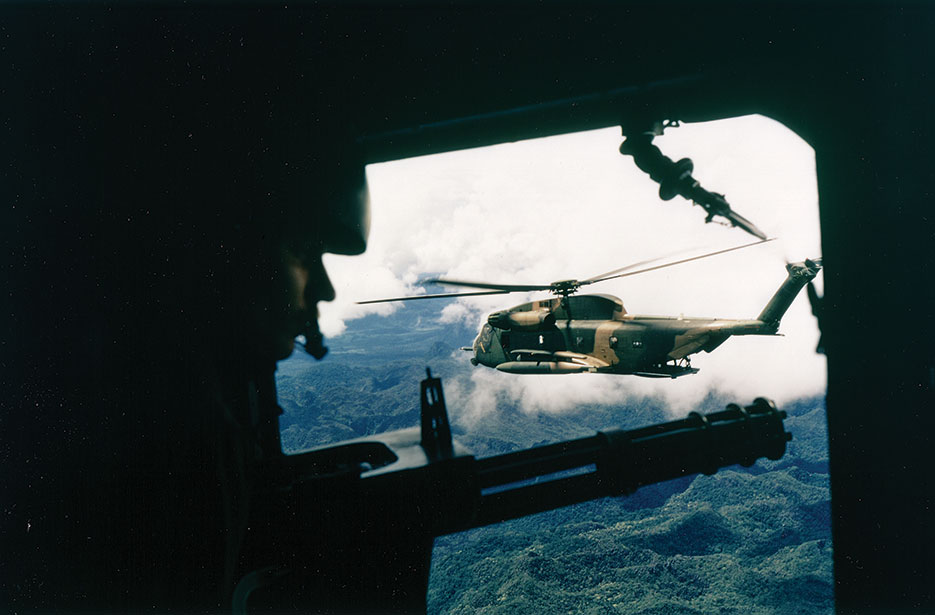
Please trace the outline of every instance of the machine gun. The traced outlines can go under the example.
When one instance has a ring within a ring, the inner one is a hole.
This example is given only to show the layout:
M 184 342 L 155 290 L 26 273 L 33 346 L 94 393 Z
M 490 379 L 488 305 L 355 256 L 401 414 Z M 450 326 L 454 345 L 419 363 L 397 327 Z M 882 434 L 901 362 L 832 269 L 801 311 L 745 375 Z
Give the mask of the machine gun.
M 780 459 L 791 436 L 782 426 L 786 414 L 761 397 L 745 408 L 732 403 L 723 411 L 705 415 L 693 412 L 686 418 L 638 429 L 600 432 L 595 435 L 476 460 L 452 440 L 441 383 L 429 373 L 421 385 L 421 426 L 354 440 L 284 458 L 276 474 L 276 487 L 263 495 L 264 508 L 251 525 L 253 547 L 244 564 L 253 571 L 243 577 L 234 594 L 234 612 L 424 612 L 432 545 L 435 537 L 602 497 L 629 494 L 642 486 L 701 472 L 709 475 L 730 464 L 752 465 L 758 458 Z

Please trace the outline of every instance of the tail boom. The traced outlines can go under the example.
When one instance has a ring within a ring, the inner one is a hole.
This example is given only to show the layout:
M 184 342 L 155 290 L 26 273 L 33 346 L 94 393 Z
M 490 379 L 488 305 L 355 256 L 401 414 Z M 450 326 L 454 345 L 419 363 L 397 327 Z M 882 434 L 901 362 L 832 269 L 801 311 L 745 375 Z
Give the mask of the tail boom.
M 756 320 L 763 322 L 765 330 L 776 332 L 783 316 L 803 287 L 816 277 L 821 268 L 821 259 L 807 260 L 797 263 L 791 263 L 786 266 L 788 274 L 786 279 L 770 300 Z
M 669 359 L 678 360 L 700 351 L 711 352 L 732 336 L 755 335 L 776 335 L 781 319 L 801 289 L 817 275 L 821 268 L 820 258 L 786 265 L 788 276 L 757 318 L 753 320 L 727 320 L 709 321 L 684 331 L 675 337 L 673 348 L 667 355 Z

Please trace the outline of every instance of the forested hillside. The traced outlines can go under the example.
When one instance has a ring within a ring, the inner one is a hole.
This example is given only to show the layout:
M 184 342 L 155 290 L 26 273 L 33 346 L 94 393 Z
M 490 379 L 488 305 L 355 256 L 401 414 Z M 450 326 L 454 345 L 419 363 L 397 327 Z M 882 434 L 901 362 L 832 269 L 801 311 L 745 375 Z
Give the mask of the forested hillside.
M 641 489 L 630 497 L 599 500 L 437 539 L 428 598 L 430 613 L 631 613 L 635 614 L 706 613 L 832 613 L 832 589 L 829 482 L 823 398 L 816 398 L 785 405 L 787 430 L 795 436 L 782 460 L 757 462 L 752 468 L 730 467 L 710 476 L 689 477 Z M 420 382 L 428 365 L 446 381 L 466 380 L 472 368 L 458 346 L 469 344 L 475 332 L 458 325 L 438 325 L 406 330 L 400 318 L 369 317 L 355 323 L 354 333 L 332 341 L 332 354 L 321 364 L 299 354 L 281 365 L 278 376 L 284 449 L 292 452 L 336 441 L 418 425 Z M 628 398 L 623 404 L 590 404 L 558 413 L 530 413 L 504 399 L 480 421 L 459 421 L 456 409 L 451 412 L 455 438 L 480 458 L 538 444 L 585 436 L 615 426 L 630 428 L 671 420 L 661 400 Z M 713 391 L 698 410 L 709 413 L 723 408 L 728 401 Z

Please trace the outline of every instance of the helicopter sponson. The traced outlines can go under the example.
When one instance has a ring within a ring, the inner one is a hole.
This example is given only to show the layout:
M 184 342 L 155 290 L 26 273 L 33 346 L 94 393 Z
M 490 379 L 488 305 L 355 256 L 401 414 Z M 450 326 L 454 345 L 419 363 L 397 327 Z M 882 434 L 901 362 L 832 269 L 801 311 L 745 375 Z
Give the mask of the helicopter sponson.
M 711 352 L 733 335 L 776 335 L 781 319 L 801 289 L 817 275 L 821 268 L 820 258 L 787 265 L 787 277 L 759 315 L 753 319 L 745 320 L 675 316 L 652 316 L 628 314 L 619 298 L 610 295 L 594 294 L 564 296 L 526 303 L 491 314 L 469 350 L 473 351 L 472 364 L 492 367 L 506 373 L 528 374 L 610 373 L 673 378 L 698 372 L 690 363 L 690 355 L 702 351 Z

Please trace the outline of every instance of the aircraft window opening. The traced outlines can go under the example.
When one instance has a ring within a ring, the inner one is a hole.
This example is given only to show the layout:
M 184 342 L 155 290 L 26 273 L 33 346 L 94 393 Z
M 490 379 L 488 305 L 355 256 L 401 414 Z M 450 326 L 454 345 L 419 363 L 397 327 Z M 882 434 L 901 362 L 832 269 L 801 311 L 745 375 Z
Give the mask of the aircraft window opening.
M 658 186 L 620 152 L 620 127 L 371 165 L 366 169 L 372 202 L 370 246 L 362 257 L 324 256 L 324 264 L 339 296 L 318 306 L 330 355 L 318 366 L 298 352 L 278 370 L 283 449 L 347 440 L 415 426 L 391 409 L 418 402 L 419 377 L 427 364 L 441 376 L 455 444 L 480 459 L 605 430 L 643 427 L 695 411 L 706 413 L 766 396 L 799 419 L 793 445 L 779 464 L 756 466 L 755 475 L 710 489 L 717 476 L 692 478 L 658 487 L 665 499 L 644 498 L 640 490 L 622 506 L 613 498 L 585 506 L 627 530 L 613 533 L 569 507 L 549 513 L 556 527 L 572 536 L 587 530 L 601 539 L 588 542 L 587 558 L 602 557 L 621 544 L 646 538 L 632 522 L 640 515 L 653 515 L 666 527 L 696 522 L 730 529 L 723 541 L 718 531 L 697 544 L 701 552 L 721 552 L 752 568 L 767 566 L 783 553 L 769 544 L 769 532 L 747 524 L 743 515 L 720 515 L 720 498 L 699 518 L 684 517 L 709 493 L 755 507 L 756 499 L 743 491 L 748 480 L 776 487 L 804 482 L 829 504 L 823 431 L 824 359 L 813 353 L 819 339 L 806 296 L 798 296 L 781 322 L 782 339 L 737 334 L 708 352 L 717 341 L 683 328 L 700 326 L 704 318 L 753 319 L 762 311 L 786 275 L 783 264 L 820 256 L 814 152 L 787 128 L 767 118 L 749 117 L 669 128 L 652 143 L 673 160 L 689 156 L 706 189 L 726 194 L 732 208 L 778 241 L 655 272 L 593 284 L 566 298 L 530 292 L 350 308 L 353 301 L 414 294 L 413 280 L 436 277 L 502 284 L 546 284 L 563 279 L 580 279 L 674 253 L 680 258 L 754 241 L 744 230 L 705 222 L 704 211 L 679 197 L 663 203 Z M 468 611 L 467 595 L 496 607 L 496 589 L 472 567 L 490 555 L 504 565 L 528 554 L 501 537 L 516 534 L 516 543 L 558 545 L 523 518 L 436 540 L 427 612 Z M 817 540 L 800 553 L 812 571 L 830 571 L 831 531 L 814 525 L 801 533 Z M 652 550 L 653 560 L 696 570 L 714 592 L 725 579 L 707 569 L 706 556 Z M 487 324 L 490 314 L 524 314 L 547 307 L 557 322 L 551 328 L 524 325 L 507 330 Z M 611 365 L 606 373 L 560 375 L 577 353 Z M 697 375 L 679 368 L 670 355 L 693 354 Z M 496 370 L 502 363 L 529 365 L 531 375 Z M 809 612 L 828 612 L 829 596 L 807 603 Z M 763 610 L 757 596 L 750 596 L 741 610 Z M 474 353 L 450 351 L 477 338 Z M 789 518 L 798 518 L 797 500 L 787 498 Z M 799 459 L 811 476 L 787 471 Z M 621 576 L 621 595 L 639 587 Z M 620 375 L 636 365 L 649 364 L 639 375 Z M 484 552 L 484 546 L 503 543 L 503 553 Z M 660 600 L 679 599 L 654 586 Z M 831 576 L 821 572 L 822 587 L 831 587 Z M 642 561 L 622 562 L 645 573 Z M 606 298 L 626 297 L 626 308 Z M 585 233 L 568 233 L 570 227 L 590 229 Z M 674 320 L 682 311 L 691 324 Z M 602 574 L 582 565 L 582 574 Z M 758 549 L 736 547 L 752 541 Z M 722 472 L 749 472 L 739 466 Z

